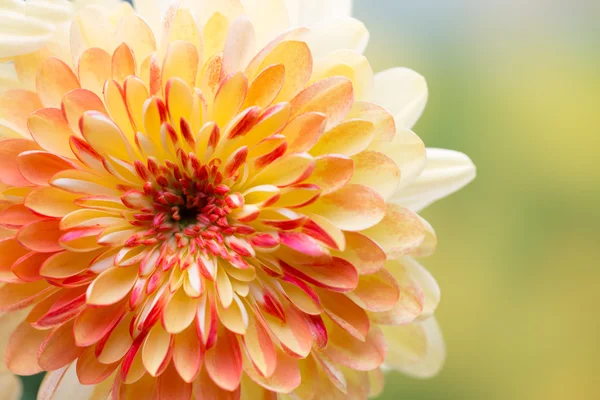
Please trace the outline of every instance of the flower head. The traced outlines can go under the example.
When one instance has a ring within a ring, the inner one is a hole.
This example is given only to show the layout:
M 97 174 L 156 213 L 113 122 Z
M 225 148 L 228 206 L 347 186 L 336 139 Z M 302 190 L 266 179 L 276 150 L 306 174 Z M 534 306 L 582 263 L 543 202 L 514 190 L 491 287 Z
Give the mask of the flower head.
M 0 95 L 0 126 L 6 139 L 0 142 L 0 181 L 2 185 L 0 260 L 0 309 L 14 326 L 5 352 L 8 369 L 21 376 L 50 370 L 42 386 L 42 396 L 59 398 L 74 384 L 84 384 L 83 393 L 121 398 L 273 398 L 285 393 L 299 399 L 352 397 L 365 398 L 380 391 L 382 364 L 423 378 L 436 373 L 444 360 L 443 343 L 433 315 L 440 291 L 432 277 L 411 257 L 432 254 L 437 239 L 430 225 L 415 213 L 418 209 L 466 184 L 475 174 L 469 159 L 458 153 L 432 149 L 428 168 L 425 147 L 410 129 L 423 110 L 428 92 L 422 77 L 407 69 L 393 69 L 375 76 L 362 52 L 369 36 L 361 23 L 347 16 L 327 20 L 317 2 L 268 0 L 171 2 L 162 10 L 143 1 L 137 12 L 125 2 L 109 8 L 92 5 L 74 13 L 72 4 L 50 1 L 29 4 L 15 0 L 7 16 L 39 27 L 39 32 L 0 40 L 0 50 L 10 88 Z M 340 1 L 328 1 L 322 8 L 333 14 L 347 12 Z

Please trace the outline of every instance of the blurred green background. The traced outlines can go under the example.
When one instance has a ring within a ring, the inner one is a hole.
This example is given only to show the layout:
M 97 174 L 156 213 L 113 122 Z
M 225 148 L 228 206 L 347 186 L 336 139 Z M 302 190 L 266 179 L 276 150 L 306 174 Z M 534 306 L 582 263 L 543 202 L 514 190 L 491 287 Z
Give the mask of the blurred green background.
M 600 156 L 600 2 L 591 0 L 417 0 L 355 0 L 355 16 L 364 21 L 372 34 L 367 54 L 376 71 L 400 65 L 415 69 L 427 78 L 430 91 L 429 105 L 415 129 L 429 147 L 451 148 L 470 154 L 478 168 L 478 179 L 463 191 L 428 208 L 422 215 L 434 224 L 439 238 L 438 253 L 423 262 L 434 273 L 442 288 L 442 302 L 437 314 L 444 331 L 449 356 L 441 376 L 429 381 L 412 380 L 395 373 L 388 377 L 383 399 L 438 400 L 527 400 L 600 399 L 600 319 L 596 308 L 600 305 Z M 36 379 L 29 377 L 26 398 L 34 399 Z
M 434 273 L 442 289 L 442 301 L 437 315 L 445 335 L 448 352 L 447 364 L 439 377 L 429 381 L 414 381 L 398 374 L 388 377 L 383 399 L 438 400 L 527 400 L 600 399 L 600 267 L 600 23 L 600 2 L 585 0 L 419 0 L 355 0 L 355 15 L 366 23 L 372 35 L 367 55 L 376 71 L 400 65 L 415 69 L 427 77 L 430 93 L 428 107 L 415 129 L 429 147 L 455 148 L 470 155 L 479 169 L 476 181 L 459 193 L 430 207 L 421 214 L 436 228 L 440 244 L 435 255 L 422 261 Z

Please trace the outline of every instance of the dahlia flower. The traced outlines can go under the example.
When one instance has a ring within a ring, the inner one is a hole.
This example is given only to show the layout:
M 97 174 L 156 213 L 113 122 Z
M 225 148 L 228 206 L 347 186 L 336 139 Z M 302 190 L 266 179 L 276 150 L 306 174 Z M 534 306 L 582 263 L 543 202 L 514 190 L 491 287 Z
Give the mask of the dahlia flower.
M 0 238 L 0 347 L 6 353 L 0 376 L 4 396 L 19 396 L 18 380 L 7 372 L 25 376 L 48 370 L 39 392 L 40 399 L 261 399 L 362 399 L 379 394 L 383 384 L 382 366 L 421 378 L 437 374 L 444 360 L 444 344 L 433 314 L 441 295 L 435 280 L 413 257 L 430 255 L 437 245 L 433 228 L 416 213 L 428 204 L 461 188 L 475 176 L 474 167 L 466 155 L 446 150 L 427 150 L 411 128 L 424 109 L 428 90 L 422 76 L 401 67 L 375 75 L 363 53 L 369 37 L 362 23 L 350 17 L 350 0 L 224 0 L 138 1 L 135 8 L 117 1 L 7 0 L 0 2 L 0 135 Z

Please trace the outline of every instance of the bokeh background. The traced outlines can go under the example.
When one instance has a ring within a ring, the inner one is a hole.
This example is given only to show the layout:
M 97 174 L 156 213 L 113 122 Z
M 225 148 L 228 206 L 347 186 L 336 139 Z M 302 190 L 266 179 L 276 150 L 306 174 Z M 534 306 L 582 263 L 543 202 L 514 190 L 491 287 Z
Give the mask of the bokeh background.
M 585 400 L 600 399 L 600 158 L 600 1 L 588 0 L 355 0 L 354 14 L 370 28 L 371 39 L 367 55 L 376 71 L 400 65 L 415 69 L 427 77 L 430 93 L 429 105 L 415 129 L 428 146 L 457 149 L 470 155 L 478 167 L 478 179 L 463 191 L 428 208 L 423 214 L 435 227 L 440 241 L 436 255 L 424 261 L 442 286 L 442 302 L 437 314 L 445 334 L 449 357 L 444 370 L 437 378 L 427 381 L 412 380 L 395 373 L 388 377 L 383 399 L 438 400 Z M 25 399 L 33 399 L 39 377 L 28 379 Z
M 372 35 L 367 55 L 376 71 L 399 65 L 415 69 L 427 78 L 431 97 L 422 119 L 414 129 L 428 146 L 457 149 L 470 155 L 479 169 L 476 181 L 459 193 L 430 207 L 422 213 L 436 228 L 440 244 L 434 256 L 422 261 L 434 273 L 442 289 L 442 301 L 437 313 L 444 332 L 448 351 L 447 365 L 439 377 L 429 381 L 414 381 L 398 374 L 388 377 L 384 399 L 437 400 L 600 400 L 600 96 L 600 2 L 592 0 L 355 0 L 355 15 L 366 23 Z

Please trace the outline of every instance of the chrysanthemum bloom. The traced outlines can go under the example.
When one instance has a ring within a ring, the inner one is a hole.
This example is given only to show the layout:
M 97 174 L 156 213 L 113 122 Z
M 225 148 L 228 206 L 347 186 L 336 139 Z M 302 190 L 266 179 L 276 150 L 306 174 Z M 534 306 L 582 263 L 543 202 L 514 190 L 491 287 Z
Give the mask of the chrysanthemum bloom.
M 382 390 L 382 366 L 422 378 L 436 374 L 444 360 L 443 340 L 432 316 L 440 297 L 434 278 L 412 257 L 432 254 L 437 240 L 431 226 L 416 214 L 423 206 L 460 188 L 474 177 L 474 168 L 466 156 L 450 151 L 425 149 L 421 140 L 410 130 L 424 108 L 428 92 L 423 78 L 408 69 L 394 69 L 375 75 L 362 53 L 369 35 L 361 23 L 349 17 L 350 1 L 249 0 L 185 1 L 160 4 L 141 0 L 137 12 L 124 2 L 78 9 L 64 0 L 31 1 L 9 0 L 0 3 L 0 51 L 3 92 L 0 97 L 0 179 L 2 185 L 0 260 L 0 326 L 7 368 L 19 376 L 48 371 L 39 398 L 74 399 L 199 399 L 363 399 Z

